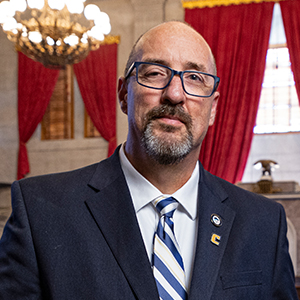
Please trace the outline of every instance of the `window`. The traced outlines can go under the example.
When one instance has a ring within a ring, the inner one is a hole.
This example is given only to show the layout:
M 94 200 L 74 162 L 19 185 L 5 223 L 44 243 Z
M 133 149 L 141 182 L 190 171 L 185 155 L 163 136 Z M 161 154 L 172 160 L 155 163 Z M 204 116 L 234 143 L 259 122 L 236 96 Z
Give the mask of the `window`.
M 254 133 L 268 133 L 281 132 L 300 131 L 300 111 L 298 99 L 296 91 L 294 79 L 291 67 L 288 48 L 284 47 L 278 48 L 270 48 L 267 53 L 265 74 L 256 122 Z
M 60 70 L 59 76 L 48 106 L 45 114 L 41 123 L 41 139 L 44 140 L 71 139 L 74 137 L 74 98 L 74 85 L 73 87 L 74 76 L 72 66 L 67 65 L 65 69 Z M 87 137 L 102 137 L 93 124 L 85 109 L 84 122 L 84 136 Z
M 69 64 L 65 69 L 60 70 L 59 76 L 57 82 L 41 124 L 41 139 L 44 140 L 69 139 L 73 139 L 73 109 L 74 103 L 73 89 L 73 81 L 74 77 L 72 68 Z
M 274 6 L 274 10 L 270 37 L 269 48 L 267 53 L 265 73 L 263 82 L 261 95 L 256 122 L 256 126 L 254 128 L 254 133 L 267 133 L 290 132 L 300 131 L 300 111 L 299 102 L 297 96 L 293 74 L 291 70 L 291 66 L 288 48 L 286 46 L 286 40 L 280 8 L 280 6 L 277 2 Z

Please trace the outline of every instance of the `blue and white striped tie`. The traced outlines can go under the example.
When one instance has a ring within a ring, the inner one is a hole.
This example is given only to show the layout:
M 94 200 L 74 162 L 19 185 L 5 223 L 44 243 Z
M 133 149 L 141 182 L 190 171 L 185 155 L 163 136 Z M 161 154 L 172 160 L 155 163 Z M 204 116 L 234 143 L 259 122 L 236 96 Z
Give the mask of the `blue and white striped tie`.
M 152 202 L 160 214 L 160 218 L 154 238 L 154 246 L 152 264 L 154 277 L 155 277 L 160 299 L 165 300 L 171 300 L 176 299 L 180 300 L 187 299 L 185 276 L 184 267 L 178 244 L 175 238 L 174 231 L 173 214 L 178 206 L 178 202 L 172 197 L 167 198 L 161 197 Z

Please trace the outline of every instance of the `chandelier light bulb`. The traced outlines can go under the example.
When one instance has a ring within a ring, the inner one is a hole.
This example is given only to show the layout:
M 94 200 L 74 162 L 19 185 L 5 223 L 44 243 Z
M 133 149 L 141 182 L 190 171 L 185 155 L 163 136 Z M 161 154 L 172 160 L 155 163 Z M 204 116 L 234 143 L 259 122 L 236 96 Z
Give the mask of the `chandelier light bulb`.
M 63 9 L 65 5 L 65 1 L 61 0 L 48 0 L 48 4 L 51 9 L 57 10 L 61 10 Z
M 87 38 L 82 37 L 80 41 L 84 44 L 87 44 L 88 42 Z
M 66 37 L 64 40 L 65 43 L 71 45 L 69 46 L 74 46 L 78 44 L 79 42 L 79 38 L 74 34 L 71 35 Z
M 66 0 L 66 5 L 70 13 L 75 14 L 81 14 L 83 12 L 84 8 L 83 2 L 80 0 Z
M 47 36 L 46 40 L 48 45 L 51 46 L 53 46 L 55 43 L 53 39 L 49 36 Z
M 27 5 L 26 0 L 10 0 L 10 2 L 12 6 L 15 11 L 23 12 L 27 9 Z
M 12 4 L 10 3 L 12 2 L 6 1 L 2 1 L 0 4 L 0 14 L 1 16 L 12 17 L 15 15 L 15 10 Z
M 28 6 L 32 9 L 36 9 L 41 10 L 44 6 L 45 5 L 44 0 L 27 0 Z
M 3 27 L 2 25 L 4 31 L 11 31 L 17 28 L 17 22 L 14 18 L 10 17 L 11 18 L 7 18 L 7 19 L 3 25 Z
M 106 35 L 110 33 L 111 29 L 110 21 L 109 17 L 106 13 L 102 12 L 100 12 L 100 14 L 94 22 L 96 26 L 101 28 L 102 33 Z
M 84 12 L 85 17 L 89 20 L 93 20 L 97 19 L 97 18 L 100 14 L 100 10 L 98 6 L 94 4 L 90 4 L 85 7 Z
M 32 42 L 37 44 L 41 42 L 42 40 L 42 34 L 41 36 L 40 32 L 36 31 L 31 31 L 30 33 L 29 31 L 28 37 L 31 42 L 32 40 Z
M 111 29 L 111 24 L 109 23 L 105 23 L 107 24 L 101 24 L 103 25 L 99 26 L 100 27 L 103 34 L 108 35 L 110 33 Z M 96 23 L 97 28 L 98 26 Z
M 89 34 L 91 37 L 99 41 L 103 41 L 104 39 L 105 38 L 103 33 L 102 32 L 101 27 L 95 26 L 90 30 Z
M 0 24 L 2 24 L 6 23 L 9 19 L 9 17 L 8 17 L 0 12 Z
M 94 20 L 97 21 L 102 25 L 105 24 L 110 23 L 110 19 L 108 15 L 109 14 L 107 14 L 104 12 L 100 12 L 99 16 L 96 17 L 98 18 Z

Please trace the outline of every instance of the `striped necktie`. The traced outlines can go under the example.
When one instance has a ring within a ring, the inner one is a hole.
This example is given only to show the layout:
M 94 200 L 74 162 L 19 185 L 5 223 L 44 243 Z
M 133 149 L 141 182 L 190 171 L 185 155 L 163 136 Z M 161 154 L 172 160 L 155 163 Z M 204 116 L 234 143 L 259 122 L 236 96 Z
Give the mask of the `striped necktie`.
M 178 244 L 175 238 L 174 233 L 173 213 L 178 208 L 178 202 L 172 197 L 167 198 L 161 197 L 152 202 L 160 214 L 160 218 L 154 238 L 154 246 L 152 262 L 153 268 L 153 273 L 155 277 L 160 299 L 165 300 L 171 300 L 176 299 L 180 300 L 187 299 L 187 295 L 185 283 L 185 275 L 183 263 Z

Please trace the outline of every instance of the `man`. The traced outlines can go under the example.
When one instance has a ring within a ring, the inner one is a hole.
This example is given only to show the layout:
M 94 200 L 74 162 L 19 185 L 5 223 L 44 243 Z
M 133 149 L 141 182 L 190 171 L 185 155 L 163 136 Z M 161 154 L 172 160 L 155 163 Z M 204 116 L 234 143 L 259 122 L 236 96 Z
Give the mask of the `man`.
M 148 31 L 136 43 L 129 58 L 124 77 L 120 78 L 118 91 L 121 109 L 128 117 L 128 135 L 126 143 L 117 149 L 113 156 L 97 164 L 71 172 L 28 179 L 17 182 L 12 187 L 13 211 L 4 232 L 0 245 L 0 299 L 160 299 L 243 299 L 297 299 L 293 272 L 286 239 L 286 222 L 283 208 L 278 204 L 240 189 L 206 172 L 198 161 L 201 144 L 209 126 L 213 125 L 219 97 L 215 63 L 210 48 L 201 36 L 189 26 L 180 22 L 167 22 Z

